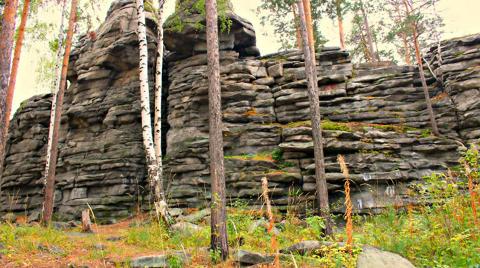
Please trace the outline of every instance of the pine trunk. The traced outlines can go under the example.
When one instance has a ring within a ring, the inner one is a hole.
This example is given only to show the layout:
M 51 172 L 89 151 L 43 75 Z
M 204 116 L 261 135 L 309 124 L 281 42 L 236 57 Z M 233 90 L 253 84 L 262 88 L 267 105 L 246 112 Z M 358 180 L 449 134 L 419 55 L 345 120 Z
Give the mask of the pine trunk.
M 412 22 L 413 38 L 416 59 L 418 67 L 426 104 L 432 130 L 432 134 L 436 136 L 440 136 L 440 134 L 433 109 L 429 91 L 426 81 L 420 49 L 418 32 L 417 26 L 415 22 Z M 405 6 L 406 7 L 407 17 L 409 17 L 411 13 L 412 8 L 410 4 L 407 0 L 404 0 Z
M 323 147 L 323 142 L 321 122 L 320 105 L 318 91 L 318 85 L 316 65 L 314 59 L 314 54 L 310 53 L 314 50 L 308 40 L 307 23 L 302 0 L 298 0 L 297 4 L 299 11 L 300 23 L 303 42 L 303 48 L 305 59 L 305 68 L 307 80 L 310 105 L 312 131 L 314 146 L 315 169 L 317 200 L 317 204 L 320 210 L 320 214 L 325 221 L 325 233 L 330 236 L 333 232 L 332 227 L 332 221 L 330 217 L 330 211 L 329 206 L 327 185 L 326 180 Z
M 8 87 L 6 104 L 5 121 L 5 126 L 3 130 L 3 137 L 6 142 L 7 137 L 10 120 L 11 113 L 12 109 L 14 92 L 16 83 L 16 78 L 17 76 L 23 42 L 24 38 L 26 23 L 28 18 L 28 14 L 30 5 L 30 0 L 25 0 L 22 12 L 21 22 L 18 29 L 17 39 L 16 41 L 13 59 L 10 77 Z
M 310 0 L 301 0 L 303 1 L 305 17 L 306 17 L 307 26 L 308 40 L 309 43 L 311 48 L 312 48 L 311 53 L 313 56 L 314 61 L 315 59 L 315 51 L 314 53 L 315 47 L 315 43 L 313 25 L 312 26 L 313 19 L 312 21 L 311 7 Z
M 77 4 L 77 0 L 72 0 L 66 42 L 65 52 L 63 57 L 63 61 L 59 86 L 57 94 L 54 94 L 51 115 L 51 120 L 50 124 L 48 145 L 46 169 L 45 174 L 44 203 L 43 204 L 43 215 L 42 222 L 45 224 L 49 224 L 51 220 L 53 212 L 55 183 L 55 176 L 58 152 L 58 144 L 60 124 L 63 106 L 63 100 L 65 91 L 67 84 L 67 74 L 70 54 L 71 50 L 75 24 L 76 20 Z
M 13 43 L 15 28 L 16 11 L 18 6 L 18 0 L 6 0 L 3 12 L 2 23 L 0 31 L 0 104 L 0 179 L 2 175 L 3 164 L 5 153 L 7 135 L 3 133 L 8 133 L 7 124 L 9 119 L 7 116 L 7 95 L 10 72 Z
M 368 45 L 369 51 L 371 56 L 371 60 L 375 63 L 378 59 L 378 55 L 374 49 L 373 38 L 370 26 L 369 25 L 368 17 L 366 12 L 362 1 L 360 1 L 361 6 L 361 10 L 365 28 Z
M 338 24 L 339 31 L 339 35 L 340 45 L 342 49 L 344 49 L 346 48 L 345 41 L 345 36 L 343 22 L 343 16 L 341 6 L 341 0 L 336 0 L 336 12 Z
M 297 8 L 295 4 L 292 4 L 292 8 L 293 16 L 295 24 L 296 36 L 296 44 L 298 49 L 302 49 L 302 44 L 301 35 L 299 27 L 298 18 L 297 14 L 296 9 Z
M 205 11 L 206 9 L 207 37 L 208 75 L 209 85 L 208 93 L 209 97 L 209 144 L 210 164 L 211 188 L 211 249 L 216 252 L 220 252 L 223 260 L 227 260 L 229 253 L 226 225 L 226 206 L 225 185 L 223 144 L 221 100 L 220 73 L 218 33 L 218 25 L 217 0 L 206 0 Z

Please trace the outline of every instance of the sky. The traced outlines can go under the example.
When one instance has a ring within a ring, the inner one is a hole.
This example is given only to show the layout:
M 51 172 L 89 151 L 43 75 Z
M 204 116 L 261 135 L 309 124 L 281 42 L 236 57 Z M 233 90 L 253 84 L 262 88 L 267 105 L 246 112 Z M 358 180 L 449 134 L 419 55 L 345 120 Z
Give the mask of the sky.
M 437 6 L 438 12 L 443 18 L 445 25 L 443 39 L 447 39 L 480 32 L 480 0 L 441 0 Z M 15 111 L 23 100 L 35 95 L 50 92 L 52 88 L 45 88 L 37 83 L 37 79 L 36 69 L 39 61 L 36 50 L 41 49 L 48 49 L 48 44 L 31 44 L 29 49 L 24 49 L 21 58 L 17 82 L 13 108 Z M 257 45 L 263 55 L 275 52 L 280 49 L 280 45 L 276 40 L 273 34 L 273 28 L 269 26 L 261 26 L 259 15 L 256 14 L 256 9 L 260 4 L 261 0 L 232 0 L 235 12 L 242 17 L 251 21 L 256 31 L 257 37 Z M 325 45 L 330 46 L 339 46 L 338 33 L 336 26 L 333 21 L 326 19 L 320 24 L 321 30 L 330 41 Z M 39 14 L 41 20 L 47 22 L 58 23 L 54 18 L 60 18 L 60 12 L 55 10 L 50 9 Z M 101 19 L 105 17 L 109 4 L 100 4 L 96 12 Z M 175 5 L 173 0 L 167 0 L 165 13 L 168 15 L 172 13 Z M 345 21 L 345 30 L 347 34 L 350 30 L 350 24 L 347 17 Z

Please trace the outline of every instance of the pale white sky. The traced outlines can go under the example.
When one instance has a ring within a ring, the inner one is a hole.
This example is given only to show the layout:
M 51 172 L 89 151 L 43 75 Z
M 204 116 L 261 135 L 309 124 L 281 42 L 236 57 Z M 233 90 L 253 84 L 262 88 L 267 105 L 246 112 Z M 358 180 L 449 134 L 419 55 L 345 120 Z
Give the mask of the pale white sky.
M 445 26 L 443 39 L 451 38 L 480 32 L 480 0 L 441 0 L 438 6 L 438 11 L 444 19 Z M 20 103 L 33 95 L 50 92 L 51 88 L 43 88 L 36 83 L 36 75 L 35 70 L 39 62 L 37 54 L 34 49 L 24 49 L 21 59 L 14 100 L 14 110 L 16 110 Z M 257 32 L 257 44 L 262 54 L 266 54 L 278 51 L 280 47 L 273 35 L 273 27 L 263 27 L 260 23 L 259 17 L 256 13 L 256 8 L 260 4 L 260 0 L 232 0 L 236 13 L 252 22 Z M 325 20 L 321 23 L 322 31 L 330 41 L 327 46 L 339 46 L 337 27 L 331 20 Z M 51 9 L 42 13 L 40 18 L 44 17 L 47 22 L 57 21 L 55 18 L 59 18 L 59 12 Z M 104 18 L 110 4 L 105 3 L 100 5 L 98 13 L 100 18 Z M 175 0 L 167 0 L 166 13 L 169 14 L 173 12 Z M 48 49 L 48 44 L 35 44 L 35 48 L 43 48 Z M 345 28 L 347 34 L 350 30 L 350 25 L 347 17 Z

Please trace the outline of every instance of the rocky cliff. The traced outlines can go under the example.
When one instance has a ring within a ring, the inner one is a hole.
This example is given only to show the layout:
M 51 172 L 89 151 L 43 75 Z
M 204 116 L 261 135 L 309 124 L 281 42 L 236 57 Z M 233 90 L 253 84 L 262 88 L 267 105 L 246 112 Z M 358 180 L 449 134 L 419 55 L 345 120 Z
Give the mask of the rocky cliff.
M 477 142 L 480 136 L 479 105 L 479 84 L 480 35 L 442 42 L 442 62 L 438 61 L 438 49 L 432 48 L 427 57 L 434 74 L 428 77 L 431 95 L 443 137 L 433 137 L 428 130 L 428 117 L 417 69 L 412 66 L 377 66 L 352 64 L 348 53 L 337 48 L 325 48 L 317 54 L 320 101 L 324 129 L 327 178 L 334 210 L 342 211 L 342 178 L 336 158 L 339 153 L 345 155 L 354 183 L 352 198 L 357 211 L 368 212 L 393 204 L 401 205 L 411 201 L 406 193 L 409 186 L 434 171 L 439 171 L 456 162 L 463 143 Z M 56 214 L 65 218 L 78 217 L 81 209 L 90 204 L 98 218 L 117 218 L 133 214 L 138 206 L 148 200 L 148 193 L 145 189 L 145 168 L 139 111 L 138 56 L 134 3 L 127 0 L 119 0 L 113 4 L 95 39 L 82 37 L 71 57 L 69 75 L 71 85 L 66 93 L 57 176 Z M 221 35 L 221 71 L 224 142 L 228 201 L 259 204 L 260 178 L 269 178 L 274 204 L 280 208 L 298 209 L 304 211 L 313 205 L 314 183 L 313 151 L 303 57 L 299 51 L 291 51 L 260 57 L 255 46 L 255 34 L 252 25 L 228 9 L 227 16 L 232 22 L 232 30 Z M 174 31 L 171 17 L 166 24 L 167 69 L 165 73 L 165 102 L 166 170 L 168 195 L 172 207 L 207 207 L 210 197 L 208 138 L 207 60 L 204 48 L 204 34 L 202 28 L 186 27 Z M 41 205 L 41 190 L 51 95 L 35 96 L 25 102 L 15 115 L 11 125 L 5 167 L 1 183 L 1 211 L 27 212 L 35 219 Z M 153 65 L 156 43 L 154 18 L 149 18 L 150 61 Z M 198 14 L 191 14 L 193 26 L 203 22 Z M 176 13 L 185 15 L 180 4 Z

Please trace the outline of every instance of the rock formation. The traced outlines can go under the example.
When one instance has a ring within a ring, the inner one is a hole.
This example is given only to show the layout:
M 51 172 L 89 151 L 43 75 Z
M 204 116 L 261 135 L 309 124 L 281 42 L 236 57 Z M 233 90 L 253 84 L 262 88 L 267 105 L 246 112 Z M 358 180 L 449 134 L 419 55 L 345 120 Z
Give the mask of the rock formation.
M 442 61 L 440 65 L 435 46 L 427 56 L 435 76 L 428 77 L 438 122 L 444 137 L 433 137 L 428 130 L 429 122 L 417 69 L 412 66 L 373 66 L 352 64 L 348 53 L 337 48 L 323 48 L 317 55 L 321 108 L 323 114 L 327 179 L 334 211 L 342 212 L 342 176 L 335 157 L 344 153 L 354 182 L 352 199 L 357 212 L 370 212 L 394 204 L 400 205 L 411 201 L 406 193 L 408 186 L 421 181 L 422 177 L 456 163 L 461 147 L 460 143 L 476 142 L 480 136 L 479 107 L 479 86 L 480 35 L 442 42 Z M 90 205 L 99 219 L 119 218 L 133 214 L 138 206 L 148 202 L 148 191 L 145 187 L 145 168 L 139 111 L 138 56 L 134 3 L 129 0 L 117 0 L 112 5 L 105 22 L 99 29 L 95 41 L 83 36 L 71 57 L 69 76 L 71 85 L 66 93 L 57 179 L 56 214 L 64 218 L 79 217 L 82 209 Z M 230 31 L 222 33 L 221 55 L 222 104 L 224 119 L 224 142 L 228 201 L 259 205 L 261 177 L 269 177 L 273 204 L 282 209 L 311 210 L 314 188 L 313 152 L 303 57 L 299 51 L 290 51 L 259 57 L 252 25 L 235 15 L 228 4 L 225 15 L 232 22 Z M 201 12 L 184 12 L 192 1 L 179 1 L 176 12 L 185 23 L 180 29 L 172 16 L 166 23 L 167 64 L 165 98 L 166 170 L 168 197 L 173 207 L 203 207 L 209 204 L 208 111 L 205 42 Z M 1 183 L 1 211 L 29 212 L 34 219 L 41 205 L 41 190 L 50 103 L 50 94 L 28 99 L 17 112 L 11 124 L 5 169 Z M 154 18 L 148 20 L 151 64 L 153 64 L 156 43 Z

